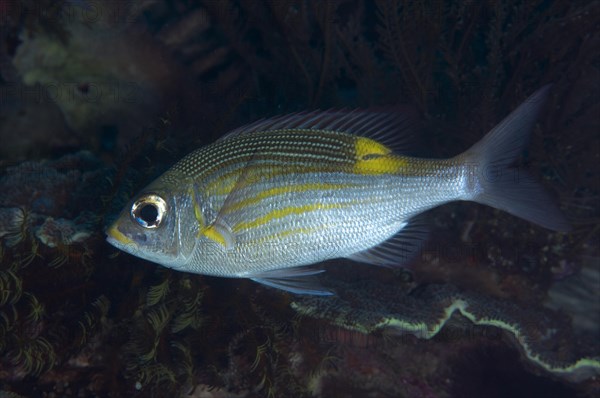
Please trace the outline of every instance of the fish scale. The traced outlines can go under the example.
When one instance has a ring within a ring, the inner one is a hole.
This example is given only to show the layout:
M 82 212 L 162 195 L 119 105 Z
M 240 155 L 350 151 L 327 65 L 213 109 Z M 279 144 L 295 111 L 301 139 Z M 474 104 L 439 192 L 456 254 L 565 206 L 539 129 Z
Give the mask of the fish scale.
M 242 228 L 243 234 L 238 235 L 239 250 L 241 258 L 251 256 L 253 252 L 264 250 L 268 242 L 263 242 L 256 248 L 250 242 L 265 235 L 277 237 L 292 225 L 296 228 L 305 228 L 306 232 L 272 240 L 271 245 L 276 248 L 283 247 L 299 246 L 297 250 L 291 252 L 288 257 L 279 253 L 278 257 L 262 256 L 258 263 L 266 270 L 279 268 L 283 264 L 291 263 L 300 265 L 295 251 L 302 251 L 306 247 L 310 247 L 314 255 L 307 258 L 305 264 L 310 264 L 313 257 L 326 258 L 345 257 L 367 249 L 384 241 L 394 235 L 400 225 L 406 222 L 414 215 L 440 202 L 440 198 L 451 201 L 451 191 L 456 191 L 456 195 L 463 193 L 456 189 L 456 182 L 445 180 L 426 183 L 419 177 L 405 177 L 400 180 L 394 176 L 352 176 L 351 181 L 355 187 L 336 190 L 315 190 L 299 194 L 294 192 L 292 184 L 287 192 L 255 203 L 237 212 L 234 219 L 243 218 L 247 224 L 268 216 L 274 207 L 285 209 L 300 207 L 306 203 L 315 203 L 315 197 L 319 198 L 318 203 L 323 206 L 310 211 L 303 211 L 301 220 L 293 224 L 296 214 L 292 214 L 252 228 Z M 302 181 L 347 181 L 350 176 L 340 175 L 317 175 L 307 174 Z M 235 271 L 242 277 L 248 265 L 235 259 L 227 269 L 232 270 L 236 264 L 242 264 L 244 268 Z M 233 224 L 231 229 L 237 234 L 239 225 Z M 414 201 L 414 199 L 426 196 L 429 200 Z M 329 200 L 323 198 L 323 193 L 331 194 Z M 274 186 L 280 186 L 278 181 L 273 181 Z M 365 220 L 370 220 L 366 229 Z M 346 242 L 342 246 L 335 242 Z M 363 236 L 368 230 L 368 237 Z M 222 259 L 214 262 L 222 263 Z
M 388 111 L 334 111 L 301 113 L 260 121 L 236 130 L 214 143 L 191 153 L 136 195 L 107 232 L 109 243 L 132 254 L 181 271 L 226 277 L 249 278 L 263 284 L 296 293 L 331 294 L 309 277 L 318 272 L 306 266 L 334 258 L 343 257 L 376 265 L 401 266 L 415 253 L 425 235 L 417 220 L 418 214 L 451 201 L 468 200 L 496 207 L 550 229 L 567 232 L 569 224 L 543 189 L 524 172 L 510 167 L 521 153 L 549 90 L 548 86 L 536 92 L 470 149 L 450 159 L 424 159 L 405 156 L 391 144 L 391 137 L 404 142 L 409 124 L 405 116 Z

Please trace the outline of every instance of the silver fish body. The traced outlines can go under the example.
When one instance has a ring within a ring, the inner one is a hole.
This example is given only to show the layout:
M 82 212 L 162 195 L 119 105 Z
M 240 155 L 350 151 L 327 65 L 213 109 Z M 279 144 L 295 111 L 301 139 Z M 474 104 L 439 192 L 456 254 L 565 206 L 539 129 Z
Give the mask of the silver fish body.
M 135 197 L 107 232 L 109 243 L 134 255 L 182 271 L 216 276 L 249 278 L 268 285 L 298 293 L 329 294 L 326 290 L 310 284 L 305 277 L 316 272 L 304 266 L 339 257 L 380 265 L 402 265 L 420 245 L 424 232 L 414 220 L 419 213 L 451 201 L 471 200 L 497 207 L 551 229 L 568 230 L 568 223 L 539 186 L 522 172 L 509 167 L 522 150 L 549 88 L 545 87 L 532 96 L 472 148 L 452 159 L 422 159 L 400 155 L 384 144 L 385 138 L 402 129 L 405 119 L 390 114 L 364 111 L 341 112 L 337 111 L 304 113 L 266 120 L 239 129 L 216 142 L 189 154 Z

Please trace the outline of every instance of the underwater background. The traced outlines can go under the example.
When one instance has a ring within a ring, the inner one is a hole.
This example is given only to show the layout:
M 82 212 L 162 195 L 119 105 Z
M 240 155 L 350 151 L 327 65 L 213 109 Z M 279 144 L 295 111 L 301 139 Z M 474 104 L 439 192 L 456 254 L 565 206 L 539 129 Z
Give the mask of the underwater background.
M 0 397 L 597 397 L 600 393 L 600 86 L 600 1 L 404 1 L 170 0 L 108 1 L 0 0 Z M 496 210 L 472 203 L 451 203 L 426 213 L 431 233 L 419 255 L 404 268 L 388 269 L 341 260 L 329 261 L 321 284 L 336 289 L 336 297 L 299 297 L 240 279 L 222 279 L 176 272 L 121 252 L 106 243 L 103 231 L 130 197 L 191 150 L 211 142 L 232 129 L 265 117 L 311 109 L 373 107 L 400 104 L 419 116 L 417 155 L 450 158 L 468 148 L 534 91 L 548 83 L 554 84 L 522 162 L 556 198 L 574 228 L 568 235 L 550 231 Z M 471 310 L 448 318 L 446 310 L 462 300 Z M 393 319 L 398 327 L 380 327 L 383 319 Z

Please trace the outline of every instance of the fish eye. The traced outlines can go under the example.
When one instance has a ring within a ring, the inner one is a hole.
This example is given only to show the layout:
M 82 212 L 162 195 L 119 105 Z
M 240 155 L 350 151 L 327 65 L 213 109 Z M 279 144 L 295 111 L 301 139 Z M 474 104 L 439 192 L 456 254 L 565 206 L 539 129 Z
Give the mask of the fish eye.
M 159 196 L 154 194 L 150 194 L 140 198 L 133 204 L 130 212 L 132 219 L 144 228 L 150 229 L 157 228 L 161 223 L 167 211 L 167 205 L 164 199 Z

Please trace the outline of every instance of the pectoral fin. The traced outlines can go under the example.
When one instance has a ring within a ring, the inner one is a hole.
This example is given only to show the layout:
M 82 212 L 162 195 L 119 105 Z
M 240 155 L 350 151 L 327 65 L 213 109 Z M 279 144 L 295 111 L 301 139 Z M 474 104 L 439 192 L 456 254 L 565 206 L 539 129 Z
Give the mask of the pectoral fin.
M 200 231 L 200 234 L 208 238 L 222 246 L 226 249 L 229 250 L 235 246 L 236 240 L 235 236 L 230 227 L 222 222 L 214 222 L 214 223 L 205 228 Z

